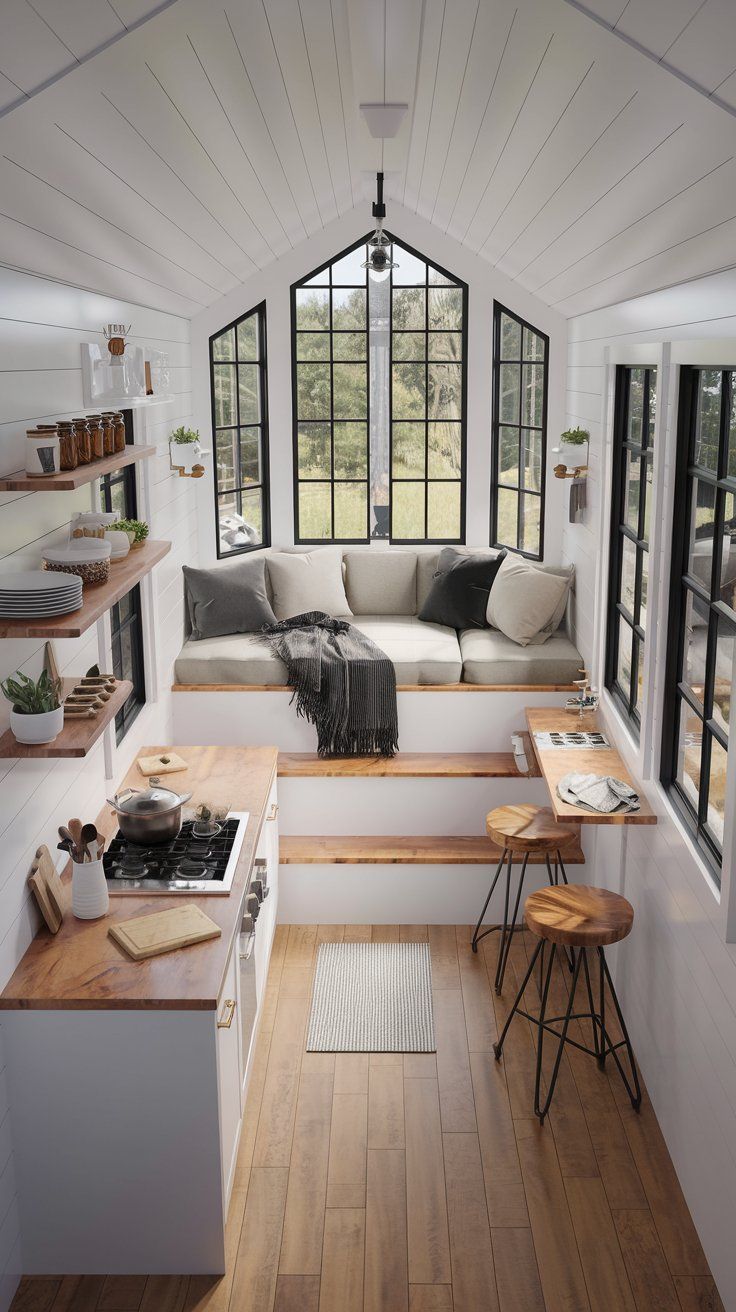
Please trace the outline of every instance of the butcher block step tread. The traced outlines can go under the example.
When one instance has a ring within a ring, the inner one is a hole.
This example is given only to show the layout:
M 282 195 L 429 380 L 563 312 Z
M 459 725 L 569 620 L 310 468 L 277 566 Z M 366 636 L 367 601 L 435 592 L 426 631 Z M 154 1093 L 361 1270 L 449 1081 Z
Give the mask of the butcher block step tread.
M 321 836 L 280 835 L 280 864 L 436 864 L 443 865 L 466 864 L 487 864 L 497 862 L 500 856 L 500 848 L 485 835 L 459 836 Z M 563 854 L 564 865 L 583 864 L 585 859 L 578 841 L 568 845 Z M 544 854 L 532 853 L 529 858 L 530 864 L 543 862 Z M 514 862 L 521 860 L 520 854 L 514 854 Z
M 416 753 L 400 752 L 392 757 L 375 757 L 321 758 L 317 753 L 279 752 L 278 775 L 282 777 L 384 777 L 441 778 L 464 777 L 521 777 L 512 752 L 466 753 Z

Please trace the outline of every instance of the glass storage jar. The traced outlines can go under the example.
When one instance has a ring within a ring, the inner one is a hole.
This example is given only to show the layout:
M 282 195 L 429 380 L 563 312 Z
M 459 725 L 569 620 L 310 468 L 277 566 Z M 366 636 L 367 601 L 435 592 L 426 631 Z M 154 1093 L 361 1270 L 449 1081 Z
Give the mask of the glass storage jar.
M 91 436 L 88 421 L 84 418 L 76 418 L 72 420 L 74 428 L 77 447 L 78 464 L 82 465 L 89 464 L 92 459 L 92 449 Z
M 90 429 L 92 448 L 92 460 L 102 459 L 105 454 L 102 422 L 99 415 L 90 415 L 86 417 Z
M 58 425 L 58 431 L 60 447 L 60 469 L 66 471 L 75 469 L 78 464 L 77 442 L 73 423 L 68 421 L 60 421 Z

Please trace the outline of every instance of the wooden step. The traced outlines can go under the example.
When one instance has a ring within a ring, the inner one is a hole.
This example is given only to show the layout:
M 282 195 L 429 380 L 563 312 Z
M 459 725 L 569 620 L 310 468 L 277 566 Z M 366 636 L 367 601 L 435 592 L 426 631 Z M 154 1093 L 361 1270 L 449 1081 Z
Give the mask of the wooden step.
M 487 753 L 398 753 L 393 757 L 371 757 L 321 758 L 315 753 L 279 752 L 278 775 L 282 777 L 411 777 L 418 778 L 473 777 L 518 777 L 518 773 L 512 752 Z
M 500 856 L 500 847 L 484 835 L 460 836 L 344 836 L 280 835 L 280 864 L 418 864 L 423 865 L 496 864 Z M 585 858 L 578 841 L 569 844 L 563 855 L 564 865 L 583 864 Z M 544 863 L 543 854 L 531 853 L 528 861 L 533 864 Z M 522 858 L 516 853 L 513 862 L 518 863 Z

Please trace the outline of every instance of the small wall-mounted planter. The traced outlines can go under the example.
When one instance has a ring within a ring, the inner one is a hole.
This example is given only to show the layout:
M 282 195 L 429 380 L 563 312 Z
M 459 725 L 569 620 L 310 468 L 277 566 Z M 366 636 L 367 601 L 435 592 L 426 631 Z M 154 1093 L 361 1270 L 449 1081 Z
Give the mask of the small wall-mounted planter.
M 181 477 L 201 478 L 206 471 L 202 460 L 211 453 L 203 449 L 200 441 L 189 443 L 169 442 L 170 468 Z

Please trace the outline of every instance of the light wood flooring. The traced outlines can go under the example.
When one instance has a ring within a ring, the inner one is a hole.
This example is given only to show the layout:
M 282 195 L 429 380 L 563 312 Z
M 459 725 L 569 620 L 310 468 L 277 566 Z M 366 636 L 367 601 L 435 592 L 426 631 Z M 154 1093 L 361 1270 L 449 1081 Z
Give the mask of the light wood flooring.
M 492 992 L 498 935 L 489 935 L 474 958 L 467 926 L 311 926 L 278 928 L 228 1224 L 228 1269 L 224 1278 L 163 1276 L 26 1278 L 17 1293 L 12 1312 L 548 1312 L 719 1312 L 723 1309 L 646 1092 L 640 1116 L 633 1112 L 615 1072 L 601 1073 L 592 1059 L 572 1049 L 565 1055 L 549 1121 L 541 1129 L 532 1114 L 534 1045 L 530 1022 L 516 1019 L 498 1065 L 491 1048 L 527 960 L 528 934 L 516 934 L 502 999 Z M 341 938 L 425 940 L 431 944 L 437 1054 L 308 1055 L 303 1047 L 317 942 Z M 560 1001 L 566 996 L 568 978 L 560 969 L 553 986 Z

